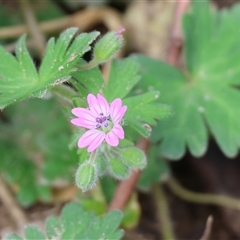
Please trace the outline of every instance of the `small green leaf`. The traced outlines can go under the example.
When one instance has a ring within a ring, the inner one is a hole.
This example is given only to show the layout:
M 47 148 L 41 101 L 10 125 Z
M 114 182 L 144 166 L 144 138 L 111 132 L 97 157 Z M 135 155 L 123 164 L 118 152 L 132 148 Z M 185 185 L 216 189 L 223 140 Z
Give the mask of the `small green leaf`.
M 78 239 L 86 239 L 85 237 L 88 231 L 88 227 L 90 223 L 94 218 L 94 217 L 93 213 L 88 211 L 84 211 L 83 207 L 80 204 L 73 202 L 72 203 L 66 204 L 63 209 L 61 213 L 61 220 L 63 233 L 61 237 L 61 239 L 73 239 L 71 240 Z M 79 238 L 76 238 L 78 234 Z
M 125 179 L 127 179 L 130 175 L 131 172 L 128 166 L 127 166 L 120 160 L 115 158 L 111 158 L 109 162 L 109 168 L 108 170 L 111 175 L 115 178 L 120 180 Z
M 22 238 L 15 234 L 11 233 L 12 234 L 9 234 L 3 237 L 3 240 L 24 240 Z
M 163 104 L 153 103 L 152 102 L 159 98 L 160 93 L 157 91 L 152 91 L 144 94 L 128 98 L 123 100 L 123 104 L 127 105 L 128 109 L 125 115 L 125 118 L 128 119 L 128 118 L 137 120 L 137 121 L 154 125 L 156 124 L 156 119 L 164 119 L 168 117 L 172 114 L 172 112 L 169 106 Z
M 92 188 L 95 184 L 97 180 L 98 176 L 96 165 L 87 162 L 83 164 L 78 167 L 75 177 L 75 182 L 78 187 L 84 191 L 86 191 Z
M 124 148 L 134 146 L 134 143 L 131 141 L 125 138 L 125 139 L 120 140 L 118 147 L 120 148 Z
M 147 163 L 146 161 L 146 157 L 144 153 L 139 149 L 134 147 L 128 147 L 130 148 L 122 149 L 121 148 L 122 159 L 125 164 L 129 167 L 135 169 L 141 169 L 145 168 L 145 167 Z
M 107 85 L 104 89 L 104 95 L 109 102 L 110 102 L 116 98 L 124 98 L 130 91 L 134 86 L 140 79 L 140 77 L 138 73 L 139 68 L 137 63 L 131 58 L 127 58 L 123 60 L 113 60 L 111 67 L 110 74 Z
M 134 129 L 140 134 L 145 137 L 149 137 L 151 133 L 151 128 L 148 124 L 154 125 L 156 124 L 156 120 L 159 119 L 164 119 L 168 117 L 172 114 L 171 108 L 168 106 L 163 104 L 157 103 L 151 103 L 160 97 L 159 96 L 159 92 L 157 91 L 152 91 L 144 94 L 132 97 L 127 98 L 123 100 L 123 104 L 127 105 L 128 108 L 126 114 L 125 113 L 126 124 L 130 126 Z
M 54 216 L 51 216 L 47 218 L 45 223 L 45 227 L 46 231 L 47 234 L 50 239 L 57 239 L 62 235 L 63 231 L 62 226 L 59 220 Z
M 149 126 L 147 125 L 142 123 L 132 118 L 128 118 L 128 120 L 126 120 L 126 125 L 130 126 L 133 129 L 142 136 L 146 138 L 150 137 L 152 130 L 151 128 L 145 126 Z
M 88 238 L 91 239 L 120 239 L 123 235 L 124 232 L 121 230 L 117 230 L 117 228 L 119 225 L 121 221 L 123 216 L 122 212 L 118 211 L 119 210 L 115 210 L 110 212 L 105 215 L 95 219 L 95 221 L 92 221 L 91 224 L 92 231 L 90 233 L 89 231 Z
M 120 49 L 122 47 L 124 40 L 121 34 L 117 34 L 115 31 L 111 31 L 103 36 L 95 45 L 93 51 L 93 62 L 101 63 L 106 61 L 113 57 Z
M 101 72 L 98 67 L 97 67 L 86 70 L 83 70 L 77 71 L 72 74 L 72 78 L 71 81 L 76 88 L 81 94 L 81 95 L 86 97 L 88 93 L 96 94 L 100 92 L 100 90 L 104 85 L 104 81 Z
M 46 238 L 43 232 L 37 227 L 33 225 L 28 225 L 25 229 L 24 231 L 26 239 L 27 240 L 42 240 L 46 239 Z
M 117 230 L 118 227 L 121 223 L 122 217 L 123 219 L 123 214 L 121 211 L 117 210 L 112 210 L 114 211 L 108 212 L 103 218 L 103 223 L 102 221 L 103 230 L 102 228 L 104 235 L 110 236 L 107 238 L 114 239 L 115 239 L 114 235 L 117 236 L 121 235 L 122 238 L 123 234 L 123 231 L 121 230 Z M 110 237 L 111 236 L 113 237 Z
M 85 199 L 81 199 L 81 203 L 84 209 L 85 210 L 89 211 L 93 211 L 96 215 L 99 215 L 105 213 L 107 210 L 107 206 L 105 202 L 106 201 L 101 200 L 97 200 L 92 198 L 87 198 Z

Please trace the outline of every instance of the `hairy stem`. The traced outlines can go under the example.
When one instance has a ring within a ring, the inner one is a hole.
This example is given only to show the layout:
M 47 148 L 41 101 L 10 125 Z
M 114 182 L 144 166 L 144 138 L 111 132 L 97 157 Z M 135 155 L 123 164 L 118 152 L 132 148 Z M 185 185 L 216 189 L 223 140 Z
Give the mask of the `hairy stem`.
M 121 181 L 118 185 L 116 189 L 112 200 L 109 206 L 109 210 L 117 209 L 121 209 L 120 210 L 124 208 L 128 201 L 130 199 L 133 192 L 136 184 L 140 176 L 141 172 L 142 171 L 137 170 L 136 171 L 132 171 L 131 175 L 128 179 Z M 146 139 L 142 137 L 140 137 L 136 146 L 140 149 L 146 154 L 147 154 L 150 144 L 149 140 Z
M 94 162 L 97 155 L 97 149 L 92 152 L 91 153 L 89 160 L 90 162 Z
M 213 194 L 197 193 L 186 189 L 179 184 L 173 177 L 169 177 L 165 182 L 166 184 L 173 192 L 175 194 L 179 197 L 187 201 L 203 204 L 215 205 L 235 209 L 240 211 L 240 200 L 230 197 L 221 195 Z
M 172 227 L 169 211 L 167 200 L 162 185 L 155 184 L 153 188 L 153 192 L 156 204 L 157 210 L 157 214 L 160 222 L 160 226 L 159 227 L 162 231 L 161 230 L 162 234 L 164 240 L 173 240 L 175 239 L 174 234 Z
M 72 108 L 72 97 L 76 96 L 77 94 L 77 92 L 72 88 L 68 86 L 63 84 L 59 84 L 51 89 L 51 92 L 63 106 L 71 106 Z

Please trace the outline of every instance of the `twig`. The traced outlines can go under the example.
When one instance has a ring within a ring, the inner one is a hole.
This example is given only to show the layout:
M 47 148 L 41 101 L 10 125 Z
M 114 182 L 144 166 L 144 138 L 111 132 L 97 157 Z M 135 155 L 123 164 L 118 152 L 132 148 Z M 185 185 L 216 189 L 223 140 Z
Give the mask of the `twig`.
M 130 177 L 126 180 L 120 182 L 116 190 L 113 198 L 109 206 L 109 210 L 118 209 L 123 209 L 124 207 L 127 203 L 130 198 L 137 181 L 139 177 L 141 172 L 139 171 L 133 171 Z M 148 152 L 148 149 L 150 145 L 150 141 L 142 137 L 140 137 L 138 143 L 137 142 L 137 147 L 146 153 Z
M 172 227 L 171 222 L 167 201 L 163 188 L 161 184 L 155 184 L 153 188 L 153 192 L 157 207 L 157 212 L 159 219 L 160 223 L 160 227 L 163 237 L 164 240 L 171 240 L 175 239 L 174 234 Z
M 4 204 L 6 209 L 9 213 L 12 219 L 17 227 L 22 228 L 27 222 L 27 217 L 18 205 L 4 181 L 1 176 L 0 179 L 0 198 L 3 203 Z
M 213 221 L 213 217 L 210 215 L 207 220 L 205 229 L 203 235 L 200 239 L 201 240 L 209 240 L 211 233 Z
M 106 25 L 108 29 L 112 30 L 116 30 L 120 26 L 122 25 L 122 20 L 120 14 L 116 11 L 108 7 L 90 7 L 86 9 L 79 11 L 72 15 L 58 19 L 39 23 L 39 28 L 41 32 L 45 33 L 45 34 L 63 30 L 64 29 L 75 26 L 81 31 L 88 29 L 92 27 L 97 23 L 102 22 Z M 15 38 L 25 33 L 29 33 L 30 31 L 26 25 L 18 25 L 20 26 L 8 27 L 0 28 L 0 39 L 9 38 Z
M 213 194 L 197 193 L 186 189 L 179 184 L 173 177 L 169 177 L 169 178 L 165 180 L 166 185 L 178 196 L 183 199 L 187 201 L 203 204 L 214 205 L 231 208 L 240 211 L 240 200 L 230 197 L 221 195 Z
M 35 44 L 35 47 L 41 56 L 43 55 L 45 48 L 45 44 L 46 44 L 44 36 L 39 28 L 38 24 L 35 17 L 33 10 L 29 1 L 30 0 L 20 0 L 19 2 L 29 31 L 31 34 Z
M 177 65 L 181 50 L 182 44 L 183 44 L 181 28 L 181 19 L 183 14 L 188 7 L 190 3 L 190 0 L 178 0 L 176 7 L 175 16 L 173 23 L 172 32 L 170 39 L 169 49 L 167 57 L 167 62 L 172 65 Z

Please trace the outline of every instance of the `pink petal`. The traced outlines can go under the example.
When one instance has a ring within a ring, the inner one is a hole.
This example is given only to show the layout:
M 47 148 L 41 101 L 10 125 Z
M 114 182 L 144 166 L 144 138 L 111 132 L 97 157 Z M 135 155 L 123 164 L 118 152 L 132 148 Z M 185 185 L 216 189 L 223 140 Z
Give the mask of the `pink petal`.
M 94 116 L 93 115 L 90 110 L 83 108 L 73 108 L 72 111 L 73 114 L 79 117 L 79 118 L 72 119 L 71 122 L 72 124 L 86 128 L 87 128 L 91 129 L 96 127 L 96 120 Z
M 120 109 L 121 109 L 122 105 L 122 100 L 119 98 L 115 99 L 110 105 L 110 115 L 113 121 L 114 121 L 115 117 Z
M 106 133 L 101 132 L 104 133 L 100 135 L 100 134 L 91 142 L 88 148 L 88 152 L 92 152 L 93 151 L 100 146 L 103 141 L 104 140 L 106 135 L 104 134 Z
M 124 131 L 121 125 L 117 124 L 116 123 L 111 131 L 113 131 L 116 136 L 121 139 L 124 139 Z
M 87 100 L 89 107 L 90 111 L 93 113 L 95 117 L 99 117 L 99 115 L 101 111 L 100 107 L 99 107 L 97 98 L 92 94 L 88 94 L 87 99 Z
M 104 116 L 107 116 L 109 113 L 109 105 L 105 98 L 99 94 L 98 94 L 96 98 L 93 94 L 88 94 L 87 99 L 90 110 L 93 113 L 95 117 L 99 117 L 100 113 L 103 113 Z
M 109 114 L 109 103 L 107 101 L 102 95 L 98 94 L 97 95 L 98 102 L 103 114 L 105 115 L 103 116 L 108 116 Z
M 84 108 L 73 108 L 71 112 L 73 112 L 71 113 L 78 117 L 82 117 L 83 114 L 89 114 L 94 120 L 94 116 L 88 109 Z
M 118 135 L 114 132 L 116 131 L 113 131 L 113 129 L 108 133 L 107 134 L 105 139 L 107 143 L 111 146 L 116 147 L 119 143 Z
M 94 150 L 101 144 L 105 137 L 105 133 L 95 129 L 93 129 L 88 131 L 82 135 L 78 142 L 78 146 L 79 148 L 83 148 L 87 146 L 89 146 L 88 148 L 88 152 L 90 152 Z
M 116 123 L 119 123 L 124 115 L 127 109 L 127 106 L 122 106 L 121 108 L 116 115 L 113 120 L 115 124 Z
M 71 122 L 73 124 L 77 126 L 79 126 L 84 128 L 91 129 L 96 128 L 96 123 L 89 122 L 84 119 L 80 118 L 74 118 L 76 119 L 72 119 Z
M 118 123 L 121 120 L 127 109 L 127 106 L 122 106 L 122 100 L 119 98 L 116 99 L 111 103 L 110 108 L 110 115 L 114 123 Z

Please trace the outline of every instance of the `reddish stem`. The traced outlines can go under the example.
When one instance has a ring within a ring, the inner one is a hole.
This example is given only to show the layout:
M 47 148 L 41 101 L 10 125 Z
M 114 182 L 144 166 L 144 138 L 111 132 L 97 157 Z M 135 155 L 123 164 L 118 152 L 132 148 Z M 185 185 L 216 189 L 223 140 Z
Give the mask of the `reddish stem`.
M 172 65 L 177 65 L 180 56 L 181 50 L 181 48 L 183 44 L 183 40 L 182 33 L 181 25 L 182 21 L 181 21 L 183 13 L 186 11 L 190 3 L 190 0 L 178 0 L 176 7 L 175 14 L 173 22 L 171 34 L 170 39 L 169 49 L 167 57 L 167 62 Z
M 179 59 L 182 44 L 181 23 L 181 19 L 184 12 L 187 8 L 190 3 L 190 0 L 178 0 L 176 7 L 175 15 L 173 23 L 172 32 L 170 39 L 169 50 L 167 61 L 169 64 L 176 65 Z M 120 182 L 116 190 L 113 198 L 109 206 L 109 210 L 116 209 L 123 209 L 126 204 L 130 198 L 142 171 L 136 171 L 131 174 L 129 179 Z M 138 147 L 147 154 L 150 144 L 149 140 L 141 137 L 140 136 L 137 146 Z
M 118 209 L 123 209 L 125 205 L 126 205 L 130 198 L 137 182 L 139 177 L 140 177 L 141 171 L 137 170 L 138 171 L 133 171 L 130 177 L 126 180 L 121 181 L 118 186 L 116 190 L 113 198 L 109 206 L 109 210 Z M 148 149 L 150 146 L 150 141 L 142 137 L 140 137 L 138 142 L 136 146 L 140 149 L 147 155 Z

